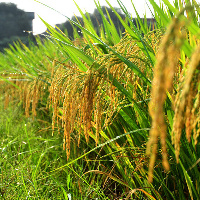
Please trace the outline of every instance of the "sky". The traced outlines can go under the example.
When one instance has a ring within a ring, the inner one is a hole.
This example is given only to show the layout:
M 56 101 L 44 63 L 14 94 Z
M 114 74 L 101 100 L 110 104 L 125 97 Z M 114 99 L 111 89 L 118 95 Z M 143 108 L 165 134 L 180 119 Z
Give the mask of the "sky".
M 73 0 L 37 0 L 42 3 L 47 5 L 53 8 L 63 14 L 60 14 L 45 6 L 33 0 L 0 0 L 0 4 L 2 2 L 11 3 L 15 3 L 19 9 L 21 9 L 28 12 L 35 12 L 35 18 L 33 21 L 33 32 L 34 34 L 38 34 L 44 32 L 46 29 L 45 25 L 41 21 L 38 16 L 42 18 L 47 22 L 53 26 L 55 26 L 55 24 L 59 24 L 64 22 L 68 19 L 62 15 L 64 15 L 70 18 L 74 15 L 80 16 L 79 12 Z M 147 17 L 152 17 L 152 16 L 146 4 L 146 0 L 132 0 L 141 18 L 143 16 L 146 11 Z M 92 14 L 95 8 L 94 0 L 75 0 L 76 2 L 83 11 L 86 11 Z M 131 0 L 121 0 L 128 10 L 133 16 L 134 18 L 135 14 L 131 1 Z M 113 7 L 119 7 L 117 0 L 109 0 Z M 108 6 L 105 0 L 99 0 L 101 6 Z M 155 2 L 159 3 L 159 0 L 155 0 Z M 169 1 L 173 3 L 173 0 Z

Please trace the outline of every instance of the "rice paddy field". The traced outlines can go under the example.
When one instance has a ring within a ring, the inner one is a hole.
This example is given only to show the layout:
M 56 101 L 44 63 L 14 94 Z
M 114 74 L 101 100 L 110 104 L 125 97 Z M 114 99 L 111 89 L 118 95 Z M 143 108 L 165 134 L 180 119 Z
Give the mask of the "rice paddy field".
M 200 8 L 195 0 L 175 0 L 173 4 L 166 0 L 162 0 L 159 5 L 152 0 L 148 0 L 148 4 L 152 6 L 151 12 L 156 22 L 149 25 L 146 18 L 142 20 L 135 9 L 137 17 L 135 25 L 122 0 L 117 1 L 126 18 L 122 19 L 110 2 L 106 0 L 108 5 L 116 15 L 125 29 L 124 33 L 119 32 L 109 16 L 105 17 L 99 2 L 95 0 L 96 7 L 102 16 L 103 24 L 97 31 L 91 21 L 88 14 L 84 14 L 77 5 L 83 20 L 84 24 L 71 20 L 74 30 L 74 40 L 70 40 L 66 33 L 54 28 L 41 18 L 49 32 L 45 39 L 37 38 L 37 45 L 30 41 L 29 48 L 20 41 L 0 54 L 0 195 L 2 199 L 99 199 L 118 200 L 131 199 L 196 200 L 200 199 L 200 89 L 200 26 L 199 22 Z M 83 32 L 81 38 L 77 31 L 78 27 Z

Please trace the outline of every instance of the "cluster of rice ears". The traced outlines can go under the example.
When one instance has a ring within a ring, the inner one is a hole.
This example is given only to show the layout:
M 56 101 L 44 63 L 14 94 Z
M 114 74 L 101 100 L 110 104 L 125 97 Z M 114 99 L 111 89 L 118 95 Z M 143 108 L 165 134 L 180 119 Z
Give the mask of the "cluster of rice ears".
M 129 199 L 140 186 L 148 187 L 144 190 L 140 189 L 136 192 L 142 193 L 152 199 L 161 197 L 151 184 L 144 180 L 148 178 L 149 182 L 153 182 L 153 177 L 159 182 L 163 176 L 160 167 L 160 161 L 156 162 L 156 154 L 162 155 L 162 164 L 167 173 L 170 169 L 169 158 L 175 157 L 178 163 L 181 150 L 181 135 L 185 134 L 188 142 L 198 146 L 200 125 L 199 97 L 200 87 L 199 33 L 198 16 L 199 7 L 195 2 L 191 4 L 188 0 L 186 5 L 176 0 L 173 6 L 167 0 L 163 0 L 164 4 L 160 7 L 152 0 L 148 0 L 153 8 L 154 16 L 157 22 L 152 32 L 142 21 L 136 11 L 138 28 L 132 23 L 132 19 L 122 2 L 118 0 L 119 5 L 127 17 L 124 22 L 120 17 L 110 3 L 106 1 L 126 29 L 126 33 L 120 38 L 111 20 L 105 18 L 98 1 L 94 1 L 102 16 L 104 24 L 101 37 L 97 35 L 91 22 L 77 6 L 84 20 L 84 26 L 71 20 L 72 25 L 81 28 L 84 37 L 71 41 L 62 31 L 56 30 L 43 20 L 49 31 L 49 35 L 45 41 L 37 40 L 38 45 L 27 48 L 24 44 L 17 43 L 0 56 L 1 62 L 0 67 L 2 80 L 0 84 L 1 93 L 5 94 L 5 106 L 9 105 L 7 100 L 18 99 L 23 101 L 26 115 L 36 116 L 39 102 L 47 109 L 52 112 L 52 125 L 53 133 L 56 129 L 64 134 L 64 140 L 63 147 L 66 151 L 68 160 L 70 157 L 72 140 L 76 141 L 72 146 L 79 146 L 84 137 L 89 147 L 91 142 L 96 145 L 89 153 L 99 148 L 103 148 L 107 156 L 111 156 L 115 164 L 103 170 L 110 170 L 109 174 L 101 171 L 95 171 L 95 173 L 102 173 L 111 179 L 127 187 L 129 192 L 125 192 Z M 187 172 L 181 163 L 191 199 L 199 196 L 199 183 L 192 184 L 191 177 L 188 177 Z M 173 194 L 166 189 L 168 184 L 164 182 L 163 191 L 175 198 L 176 194 Z M 111 175 L 120 170 L 122 182 L 118 176 Z M 195 167 L 197 168 L 197 158 L 194 158 Z M 146 144 L 147 155 L 144 154 L 144 148 Z M 82 156 L 69 163 L 71 164 L 84 156 Z M 146 162 L 150 155 L 150 163 Z M 161 151 L 157 151 L 161 144 Z M 154 176 L 153 170 L 157 170 Z M 9 80 L 10 85 L 6 84 Z
M 199 60 L 197 59 L 199 51 L 198 43 L 194 52 L 191 57 L 191 61 L 185 65 L 182 69 L 180 66 L 180 48 L 185 38 L 184 30 L 180 30 L 186 24 L 178 18 L 174 18 L 161 42 L 154 71 L 154 78 L 152 84 L 152 91 L 151 93 L 152 97 L 149 106 L 149 111 L 152 118 L 152 127 L 150 133 L 150 138 L 147 145 L 147 154 L 153 153 L 150 160 L 150 180 L 152 180 L 152 176 L 158 145 L 158 138 L 160 137 L 162 147 L 163 165 L 166 170 L 169 170 L 169 165 L 168 161 L 166 140 L 167 136 L 167 127 L 165 117 L 162 113 L 164 113 L 164 105 L 167 98 L 175 98 L 174 105 L 175 114 L 174 115 L 172 133 L 171 132 L 172 142 L 175 146 L 175 151 L 177 163 L 179 159 L 180 145 L 180 140 L 183 128 L 186 127 L 186 134 L 189 143 L 193 131 L 194 143 L 197 144 L 199 133 L 199 87 Z M 174 86 L 174 79 L 175 75 L 180 76 L 175 78 L 178 82 Z M 152 152 L 150 150 L 152 145 Z M 199 43 L 198 39 L 196 42 Z

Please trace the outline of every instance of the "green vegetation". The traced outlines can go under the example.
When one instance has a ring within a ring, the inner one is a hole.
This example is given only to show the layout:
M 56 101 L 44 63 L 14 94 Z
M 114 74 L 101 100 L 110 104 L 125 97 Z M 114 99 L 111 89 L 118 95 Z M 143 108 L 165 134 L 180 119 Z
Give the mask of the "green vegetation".
M 75 27 L 68 19 L 65 23 L 59 24 L 57 26 L 60 30 L 64 32 L 67 36 L 69 38 L 72 40 L 74 39 L 74 32 L 76 36 L 78 36 L 82 37 L 82 33 L 80 28 Z M 90 20 L 97 34 L 100 35 L 102 24 L 103 26 L 103 20 L 101 15 L 98 9 L 96 8 L 92 14 L 90 13 L 85 13 L 85 17 L 88 17 Z M 110 18 L 114 24 L 117 30 L 119 35 L 125 31 L 124 28 L 118 18 L 112 10 L 112 9 L 108 7 L 102 6 L 101 9 L 106 19 L 107 18 L 108 20 L 108 13 Z M 70 19 L 78 23 L 83 24 L 83 18 L 78 16 L 74 16 Z M 124 13 L 122 13 L 120 9 L 116 8 L 115 9 L 120 16 L 121 17 L 124 19 L 125 17 Z M 77 34 L 78 32 L 78 35 Z
M 53 28 L 43 20 L 48 29 L 49 34 L 44 42 L 37 38 L 37 46 L 30 43 L 29 48 L 21 42 L 16 43 L 0 55 L 0 70 L 1 76 L 0 89 L 6 110 L 2 110 L 1 128 L 5 134 L 2 135 L 1 179 L 5 180 L 1 186 L 1 193 L 4 198 L 12 198 L 11 193 L 19 198 L 73 199 L 199 199 L 200 193 L 200 147 L 199 143 L 200 117 L 200 80 L 199 13 L 199 7 L 195 2 L 185 1 L 186 4 L 176 0 L 173 5 L 166 0 L 159 6 L 152 0 L 148 0 L 152 7 L 156 23 L 149 26 L 147 20 L 142 21 L 138 15 L 136 26 L 121 0 L 117 0 L 126 18 L 123 20 L 107 0 L 108 5 L 116 15 L 126 31 L 122 34 L 117 30 L 108 13 L 106 18 L 98 1 L 94 1 L 104 23 L 97 34 L 89 15 L 83 13 L 78 7 L 83 19 L 84 25 L 69 19 L 74 28 L 74 41 L 70 40 L 63 32 Z M 84 38 L 80 38 L 76 27 L 81 29 Z M 24 110 L 25 116 L 21 114 Z

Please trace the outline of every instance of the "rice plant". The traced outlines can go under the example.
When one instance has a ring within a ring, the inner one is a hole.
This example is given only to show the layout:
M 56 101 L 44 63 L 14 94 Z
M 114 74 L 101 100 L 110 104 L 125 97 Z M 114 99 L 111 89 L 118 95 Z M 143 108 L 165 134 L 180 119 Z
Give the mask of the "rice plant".
M 128 199 L 132 198 L 137 199 L 145 198 L 154 199 L 199 199 L 200 178 L 199 163 L 200 148 L 199 143 L 199 103 L 200 74 L 199 61 L 199 5 L 194 1 L 175 1 L 173 5 L 167 0 L 163 0 L 159 7 L 153 0 L 149 0 L 156 23 L 148 27 L 146 17 L 143 22 L 136 10 L 138 27 L 134 24 L 131 16 L 121 0 L 116 0 L 126 17 L 124 21 L 107 0 L 107 4 L 111 8 L 125 28 L 125 33 L 119 34 L 110 18 L 105 18 L 99 2 L 95 0 L 96 7 L 101 15 L 103 22 L 101 34 L 97 34 L 87 14 L 85 15 L 76 4 L 84 21 L 84 25 L 69 19 L 71 23 L 82 31 L 83 38 L 76 37 L 73 42 L 61 31 L 52 27 L 48 23 L 41 19 L 48 28 L 48 33 L 45 40 L 37 39 L 37 46 L 31 43 L 29 48 L 20 42 L 16 43 L 0 55 L 1 91 L 5 100 L 5 107 L 14 102 L 23 102 L 24 110 L 27 117 L 33 116 L 40 120 L 41 112 L 51 115 L 52 133 L 57 132 L 63 135 L 63 148 L 66 152 L 68 163 L 50 171 L 51 176 L 62 170 L 69 169 L 84 182 L 91 186 L 93 197 L 113 199 L 124 198 Z M 81 161 L 86 165 L 84 172 L 76 171 L 71 167 Z M 85 184 L 79 186 L 82 196 L 87 195 L 82 193 Z

